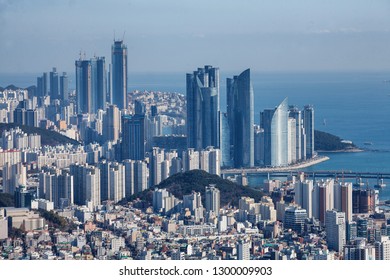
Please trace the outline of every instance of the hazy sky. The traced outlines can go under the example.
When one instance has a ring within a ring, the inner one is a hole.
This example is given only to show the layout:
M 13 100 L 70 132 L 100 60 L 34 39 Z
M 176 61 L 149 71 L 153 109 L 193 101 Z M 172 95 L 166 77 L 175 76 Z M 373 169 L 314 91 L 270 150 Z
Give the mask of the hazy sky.
M 88 59 L 94 55 L 105 56 L 107 64 L 111 60 L 110 51 L 115 32 L 117 38 L 123 38 L 128 47 L 128 63 L 130 72 L 189 72 L 202 65 L 209 64 L 220 67 L 221 71 L 239 71 L 250 68 L 256 71 L 357 70 L 377 70 L 390 69 L 390 0 L 326 0 L 320 1 L 282 0 L 198 0 L 194 1 L 180 0 L 149 1 L 145 0 L 79 0 L 0 0 L 0 73 L 11 72 L 39 72 L 48 71 L 55 65 L 59 71 L 74 72 L 74 62 L 82 51 Z

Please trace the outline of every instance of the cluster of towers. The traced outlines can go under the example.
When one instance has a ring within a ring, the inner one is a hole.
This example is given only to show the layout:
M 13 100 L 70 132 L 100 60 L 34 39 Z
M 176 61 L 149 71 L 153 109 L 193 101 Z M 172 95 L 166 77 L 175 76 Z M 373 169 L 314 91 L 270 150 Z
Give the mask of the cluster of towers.
M 105 109 L 107 103 L 114 104 L 120 109 L 126 109 L 127 81 L 127 46 L 123 44 L 123 41 L 114 41 L 111 53 L 111 64 L 109 67 L 109 73 L 107 74 L 105 58 L 103 57 L 94 57 L 88 60 L 81 57 L 75 62 L 76 72 L 77 113 L 91 113 L 95 114 L 100 109 Z
M 254 125 L 254 93 L 251 78 L 250 68 L 238 75 L 226 80 L 226 95 L 227 105 L 226 112 L 221 112 L 219 103 L 220 95 L 219 69 L 208 65 L 203 68 L 199 68 L 191 74 L 187 74 L 186 84 L 187 112 L 187 139 L 188 147 L 200 150 L 212 146 L 221 150 L 221 165 L 225 167 L 284 166 L 314 157 L 314 110 L 312 106 L 305 106 L 303 112 L 293 105 L 289 107 L 287 98 L 278 106 L 273 109 L 267 109 L 260 113 L 260 125 Z
M 49 78 L 46 72 L 41 76 L 37 78 L 37 96 L 39 97 L 50 96 L 51 100 L 59 99 L 60 100 L 68 100 L 68 86 L 69 80 L 66 72 L 63 72 L 60 77 L 55 66 L 49 74 Z

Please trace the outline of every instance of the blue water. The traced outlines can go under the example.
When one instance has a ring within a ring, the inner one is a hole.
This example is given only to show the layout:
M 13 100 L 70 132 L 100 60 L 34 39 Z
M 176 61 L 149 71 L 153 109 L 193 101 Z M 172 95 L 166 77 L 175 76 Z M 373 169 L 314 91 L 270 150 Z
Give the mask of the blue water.
M 255 96 L 255 122 L 259 124 L 259 113 L 266 108 L 274 108 L 287 96 L 290 104 L 302 107 L 307 104 L 313 104 L 315 111 L 315 125 L 317 129 L 337 135 L 344 139 L 353 141 L 356 145 L 374 150 L 360 153 L 329 153 L 330 160 L 308 168 L 309 171 L 329 169 L 380 172 L 390 172 L 390 83 L 383 82 L 390 79 L 390 71 L 386 72 L 360 72 L 338 73 L 333 72 L 295 73 L 283 73 L 279 72 L 271 73 L 252 72 L 252 80 Z M 155 90 L 185 93 L 185 73 L 129 73 L 129 90 Z M 25 87 L 35 83 L 37 74 L 1 74 L 0 79 L 0 86 L 5 86 L 9 84 Z M 226 77 L 231 77 L 240 73 L 224 73 L 221 68 L 221 110 L 223 111 L 226 105 L 225 89 Z M 390 198 L 390 182 L 386 182 L 388 187 L 381 191 L 381 198 Z M 74 79 L 70 72 L 70 88 L 74 88 Z M 250 178 L 250 182 L 259 183 L 259 179 Z M 372 146 L 365 146 L 363 142 L 372 142 Z

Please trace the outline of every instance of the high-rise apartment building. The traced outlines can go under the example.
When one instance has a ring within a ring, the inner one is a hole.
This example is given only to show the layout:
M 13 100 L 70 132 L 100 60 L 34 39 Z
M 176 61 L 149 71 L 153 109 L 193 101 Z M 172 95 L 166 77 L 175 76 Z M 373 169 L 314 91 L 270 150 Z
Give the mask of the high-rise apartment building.
M 63 73 L 60 77 L 60 99 L 64 100 L 68 100 L 69 98 L 69 94 L 68 83 L 69 83 L 67 74 L 68 73 L 64 72 Z
M 297 204 L 307 211 L 307 217 L 310 218 L 312 217 L 313 199 L 313 181 L 311 180 L 306 180 L 302 182 L 300 181 L 299 181 L 295 183 L 294 188 L 295 194 L 294 199 Z M 316 200 L 314 203 L 318 203 Z
M 201 153 L 200 154 L 200 169 L 205 171 L 211 174 L 220 175 L 220 167 L 221 165 L 220 160 L 221 156 L 220 151 L 219 149 L 215 149 L 211 147 L 209 147 L 199 152 Z
M 296 147 L 295 158 L 298 161 L 306 158 L 306 138 L 305 131 L 303 127 L 303 122 L 301 112 L 296 106 L 289 106 L 289 118 L 291 118 L 295 120 L 295 143 Z
M 121 154 L 123 159 L 143 160 L 145 157 L 145 115 L 123 115 L 122 118 L 122 152 Z
M 105 105 L 106 97 L 106 80 L 105 57 L 95 57 L 89 60 L 84 60 L 80 59 L 75 62 L 76 72 L 76 84 L 77 106 L 77 113 L 96 113 L 100 109 L 104 109 Z
M 77 113 L 85 113 L 92 112 L 91 97 L 92 99 L 92 84 L 91 75 L 92 69 L 91 64 L 89 60 L 81 60 L 81 59 L 75 62 L 76 72 L 76 84 L 77 106 Z
M 112 63 L 111 70 L 111 76 L 112 74 L 111 81 L 112 83 L 110 88 L 112 89 L 111 96 L 112 103 L 116 105 L 120 110 L 127 108 L 126 100 L 127 94 L 127 46 L 120 39 L 119 41 L 114 41 L 114 44 L 112 45 L 111 54 Z
M 85 205 L 90 202 L 94 208 L 101 203 L 100 188 L 100 169 L 94 166 L 86 165 L 72 164 L 70 167 L 70 173 L 74 178 L 74 203 L 78 205 Z
M 313 106 L 307 104 L 304 108 L 302 116 L 303 116 L 303 125 L 305 130 L 306 138 L 306 158 L 312 158 L 314 155 L 314 110 Z
M 264 164 L 267 166 L 283 166 L 288 165 L 288 100 L 289 99 L 285 98 L 280 105 L 273 109 L 267 109 L 263 112 L 261 121 L 262 125 L 261 126 L 264 130 Z
M 232 157 L 232 153 L 230 139 L 230 130 L 229 125 L 228 114 L 226 113 L 221 113 L 220 116 L 221 131 L 220 133 L 221 145 L 220 143 L 221 155 L 221 166 L 225 167 L 229 167 L 233 166 Z
M 325 222 L 326 211 L 334 209 L 334 179 L 328 179 L 326 180 L 317 181 L 314 187 L 313 194 L 313 204 L 312 213 L 315 218 L 320 220 L 323 225 Z
M 54 66 L 53 69 L 50 73 L 50 98 L 51 100 L 60 99 L 59 84 L 58 74 L 56 69 Z
M 103 117 L 103 129 L 102 133 L 103 135 L 103 139 L 106 141 L 110 141 L 117 142 L 119 138 L 119 136 L 121 129 L 121 116 L 120 111 L 116 105 L 111 104 L 107 107 L 106 112 Z
M 134 161 L 132 160 L 127 159 L 127 160 L 122 161 L 123 166 L 124 164 L 125 170 L 125 197 L 129 197 L 135 193 L 135 189 L 134 182 L 135 181 L 134 176 Z
M 345 217 L 346 221 L 352 221 L 352 189 L 353 191 L 352 183 L 348 182 L 338 182 L 334 184 L 334 208 L 340 211 L 345 213 Z
M 227 114 L 230 131 L 230 141 L 233 152 L 234 167 L 250 167 L 254 166 L 254 104 L 253 89 L 250 74 L 250 69 L 247 69 L 238 76 L 235 76 L 227 79 Z
M 219 215 L 220 203 L 220 193 L 219 189 L 212 185 L 205 187 L 205 203 L 206 211 L 208 212 L 213 211 L 213 213 L 217 216 Z
M 106 104 L 107 86 L 107 76 L 105 62 L 105 57 L 95 57 L 91 59 L 92 71 L 92 95 L 93 93 L 92 100 L 92 112 L 95 113 L 100 109 L 105 109 Z
M 101 201 L 110 200 L 115 202 L 115 203 L 123 199 L 125 196 L 126 179 L 125 174 L 125 166 L 119 163 L 115 162 L 108 162 L 104 160 L 99 163 L 100 175 L 100 185 L 101 183 L 100 191 Z M 132 177 L 130 181 L 133 181 Z
M 135 193 L 141 192 L 147 189 L 149 185 L 149 170 L 145 161 L 138 160 L 134 162 L 134 189 Z
M 237 242 L 237 259 L 240 260 L 250 260 L 250 242 L 245 241 L 241 240 Z
M 196 151 L 192 148 L 190 148 L 185 151 L 183 151 L 182 155 L 183 171 L 188 171 L 196 169 L 199 169 L 200 165 L 200 155 L 199 151 Z
M 220 148 L 220 121 L 219 98 L 219 68 L 215 68 L 211 66 L 206 66 L 203 68 L 199 68 L 191 74 L 186 74 L 186 87 L 187 109 L 187 136 L 188 148 L 192 148 L 199 150 L 212 146 L 216 148 Z
M 345 212 L 339 212 L 335 210 L 326 210 L 326 220 L 325 224 L 326 230 L 326 240 L 328 244 L 328 249 L 334 250 L 338 252 L 342 252 L 343 248 L 346 243 L 346 231 Z
M 157 147 L 153 147 L 152 154 L 150 160 L 150 171 L 151 185 L 154 186 L 159 184 L 162 180 L 162 167 L 165 159 L 164 150 Z

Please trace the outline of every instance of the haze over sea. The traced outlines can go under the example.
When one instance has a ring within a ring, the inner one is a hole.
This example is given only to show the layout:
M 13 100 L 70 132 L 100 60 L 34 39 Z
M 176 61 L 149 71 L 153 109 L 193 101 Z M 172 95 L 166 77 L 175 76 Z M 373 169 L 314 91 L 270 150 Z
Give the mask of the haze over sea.
M 300 72 L 291 73 L 283 72 L 252 72 L 252 81 L 254 89 L 255 105 L 255 123 L 259 123 L 259 113 L 266 108 L 274 108 L 287 96 L 291 105 L 296 105 L 300 108 L 307 104 L 313 105 L 315 110 L 315 129 L 335 134 L 343 139 L 353 141 L 356 145 L 371 150 L 358 153 L 325 153 L 331 159 L 306 169 L 310 171 L 317 170 L 345 170 L 373 172 L 390 172 L 390 71 L 386 72 L 312 72 L 308 73 Z M 185 93 L 185 73 L 129 73 L 129 90 L 155 90 Z M 5 86 L 11 84 L 22 87 L 36 84 L 38 74 L 0 74 L 0 86 Z M 226 78 L 240 73 L 227 73 L 220 69 L 221 73 L 220 83 L 221 105 L 221 111 L 225 111 L 226 106 Z M 380 192 L 380 199 L 390 199 L 390 182 L 386 182 L 388 186 Z M 263 179 L 251 177 L 249 182 L 254 185 L 261 183 Z M 74 88 L 74 77 L 70 75 L 71 80 L 70 88 Z M 372 145 L 363 145 L 369 141 Z

